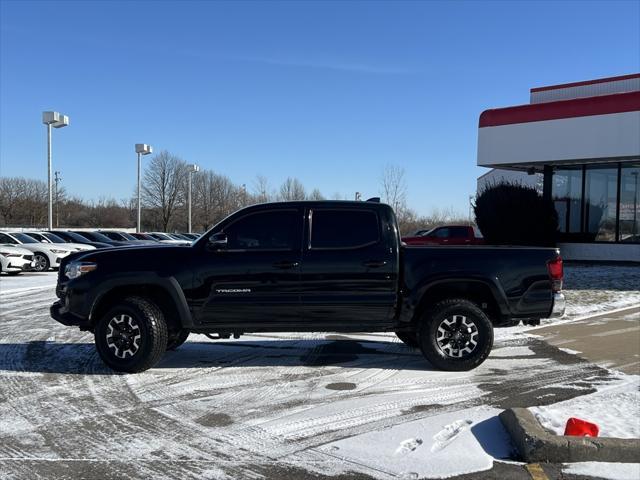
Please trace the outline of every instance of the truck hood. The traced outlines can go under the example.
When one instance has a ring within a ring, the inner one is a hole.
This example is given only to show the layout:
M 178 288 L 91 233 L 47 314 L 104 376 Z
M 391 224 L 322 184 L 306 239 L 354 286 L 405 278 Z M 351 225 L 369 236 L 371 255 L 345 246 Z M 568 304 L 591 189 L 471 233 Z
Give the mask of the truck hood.
M 168 244 L 152 244 L 154 245 L 126 246 L 80 252 L 76 252 L 64 259 L 60 267 L 62 271 L 67 264 L 72 261 L 89 262 L 95 262 L 101 271 L 155 271 L 159 272 L 166 268 L 168 260 L 182 262 L 192 255 L 192 246 L 175 246 Z

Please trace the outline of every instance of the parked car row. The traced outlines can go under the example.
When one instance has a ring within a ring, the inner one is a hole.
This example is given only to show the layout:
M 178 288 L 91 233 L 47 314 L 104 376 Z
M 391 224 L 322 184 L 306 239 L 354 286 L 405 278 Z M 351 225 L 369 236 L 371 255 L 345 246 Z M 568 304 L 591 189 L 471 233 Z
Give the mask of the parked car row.
M 74 252 L 106 248 L 158 244 L 189 245 L 200 236 L 196 234 L 186 234 L 154 232 L 146 233 L 129 233 L 121 231 L 103 230 L 90 231 L 74 230 L 51 230 L 49 231 L 28 231 L 22 232 L 0 231 L 0 272 L 16 275 L 23 271 L 32 271 L 41 272 L 58 268 L 63 258 Z

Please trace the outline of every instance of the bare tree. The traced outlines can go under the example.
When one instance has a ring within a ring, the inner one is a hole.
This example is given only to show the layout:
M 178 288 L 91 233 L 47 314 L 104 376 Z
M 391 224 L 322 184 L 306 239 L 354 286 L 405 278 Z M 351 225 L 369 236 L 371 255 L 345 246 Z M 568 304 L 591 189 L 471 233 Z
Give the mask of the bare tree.
M 316 188 L 309 194 L 308 199 L 311 200 L 316 200 L 318 201 L 325 200 L 325 198 L 322 194 L 319 189 Z
M 382 180 L 382 194 L 384 199 L 394 210 L 398 216 L 402 215 L 404 210 L 406 209 L 406 196 L 407 188 L 404 169 L 398 166 L 387 165 L 383 171 Z
M 258 175 L 254 181 L 253 189 L 254 195 L 254 199 L 256 203 L 265 203 L 269 201 L 272 197 L 270 193 L 268 180 L 266 176 L 262 175 Z
M 26 182 L 24 178 L 0 178 L 0 214 L 2 215 L 5 226 L 11 224 L 11 220 L 16 214 L 16 207 L 23 197 L 25 192 L 25 186 Z
M 239 192 L 240 188 L 235 186 L 228 177 L 216 174 L 211 171 L 206 170 L 194 177 L 193 194 L 194 207 L 193 211 L 194 215 L 194 224 L 199 226 L 204 230 L 206 230 L 225 217 L 237 209 L 243 192 Z
M 154 211 L 158 215 L 163 232 L 167 231 L 170 223 L 183 200 L 187 174 L 186 164 L 183 160 L 167 151 L 162 151 L 151 159 L 149 165 L 145 171 L 142 192 L 142 199 L 145 207 Z
M 281 184 L 280 190 L 279 199 L 283 201 L 305 200 L 306 194 L 305 189 L 302 183 L 296 178 L 288 177 L 282 185 Z

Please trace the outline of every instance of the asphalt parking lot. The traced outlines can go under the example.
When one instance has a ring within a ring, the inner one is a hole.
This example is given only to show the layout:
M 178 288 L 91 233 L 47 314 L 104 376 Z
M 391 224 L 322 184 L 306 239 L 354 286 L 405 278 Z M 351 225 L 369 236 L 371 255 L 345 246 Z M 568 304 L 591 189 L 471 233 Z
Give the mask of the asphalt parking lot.
M 335 335 L 330 333 L 308 334 L 246 335 L 237 340 L 213 341 L 195 334 L 178 351 L 168 352 L 158 367 L 139 375 L 117 375 L 105 367 L 96 354 L 91 334 L 59 325 L 49 317 L 48 308 L 54 297 L 52 288 L 40 286 L 25 276 L 23 288 L 8 292 L 4 276 L 0 328 L 0 419 L 0 470 L 5 478 L 323 478 L 357 478 L 380 477 L 381 472 L 329 456 L 321 447 L 346 437 L 383 430 L 411 421 L 476 407 L 501 409 L 516 406 L 546 405 L 588 393 L 612 379 L 609 371 L 533 337 L 503 329 L 498 331 L 495 348 L 488 361 L 475 371 L 455 373 L 433 370 L 418 352 L 410 350 L 390 334 Z M 495 478 L 500 472 L 530 478 L 524 467 L 497 463 L 492 470 L 472 478 Z

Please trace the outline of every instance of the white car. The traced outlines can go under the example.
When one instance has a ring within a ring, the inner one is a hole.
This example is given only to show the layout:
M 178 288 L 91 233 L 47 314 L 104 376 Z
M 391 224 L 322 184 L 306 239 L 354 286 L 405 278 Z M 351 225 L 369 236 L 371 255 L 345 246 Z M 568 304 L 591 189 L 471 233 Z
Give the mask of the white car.
M 62 259 L 75 251 L 71 249 L 57 245 L 41 243 L 24 233 L 10 232 L 0 232 L 0 243 L 15 245 L 33 252 L 35 264 L 33 270 L 37 272 L 42 272 L 50 269 L 59 267 Z
M 42 243 L 46 243 L 54 245 L 60 246 L 78 251 L 94 250 L 96 247 L 86 244 L 65 242 L 62 238 L 59 237 L 54 234 L 47 232 L 23 232 L 27 235 Z
M 32 252 L 26 249 L 9 245 L 0 245 L 0 272 L 4 272 L 10 275 L 16 275 L 26 270 L 31 270 L 35 265 Z

